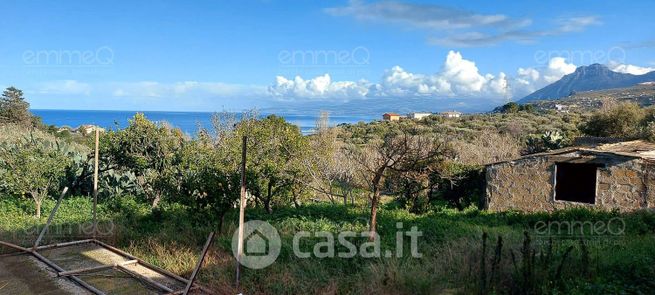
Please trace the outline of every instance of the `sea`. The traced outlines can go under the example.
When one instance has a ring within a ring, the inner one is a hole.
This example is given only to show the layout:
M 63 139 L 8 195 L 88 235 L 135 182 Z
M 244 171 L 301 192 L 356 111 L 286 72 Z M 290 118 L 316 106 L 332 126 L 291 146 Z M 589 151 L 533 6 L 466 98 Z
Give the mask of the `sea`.
M 114 130 L 124 128 L 128 125 L 128 120 L 133 117 L 136 113 L 143 113 L 150 120 L 156 122 L 166 122 L 171 125 L 182 130 L 183 132 L 192 136 L 201 128 L 211 128 L 211 118 L 215 112 L 179 112 L 157 111 L 120 111 L 98 110 L 55 110 L 33 109 L 32 113 L 42 118 L 43 123 L 60 127 L 68 126 L 74 128 L 86 124 L 99 126 L 108 130 L 112 129 Z M 311 134 L 314 130 L 320 113 L 294 114 L 276 113 L 275 115 L 282 117 L 287 121 L 298 126 L 303 134 Z M 352 124 L 360 122 L 369 122 L 379 118 L 369 115 L 363 115 L 359 116 L 351 115 L 329 115 L 329 125 L 334 126 L 344 123 Z M 271 114 L 265 113 L 260 113 L 259 116 L 264 117 Z M 240 117 L 239 112 L 234 115 Z

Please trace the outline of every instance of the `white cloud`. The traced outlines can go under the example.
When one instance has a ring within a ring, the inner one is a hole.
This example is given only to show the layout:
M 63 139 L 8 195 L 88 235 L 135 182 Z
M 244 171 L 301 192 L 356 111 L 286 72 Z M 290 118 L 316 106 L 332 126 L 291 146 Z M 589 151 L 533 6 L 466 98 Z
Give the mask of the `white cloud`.
M 439 37 L 432 37 L 428 38 L 429 42 L 437 45 L 465 47 L 484 46 L 493 45 L 505 41 L 514 41 L 520 43 L 532 43 L 541 37 L 558 35 L 566 33 L 581 32 L 590 26 L 603 24 L 597 16 L 583 16 L 583 17 L 561 18 L 556 21 L 553 28 L 542 30 L 528 30 L 524 29 L 512 30 L 502 30 L 494 32 L 466 31 L 443 35 Z
M 114 85 L 115 89 L 113 92 L 113 96 L 122 97 L 159 97 L 163 94 L 162 84 L 152 81 L 140 81 L 142 82 L 126 83 L 117 83 L 117 85 Z
M 580 16 L 579 17 L 561 18 L 557 21 L 559 26 L 558 31 L 565 33 L 568 32 L 578 32 L 583 31 L 586 27 L 594 25 L 598 25 L 602 24 L 598 16 Z
M 427 75 L 411 73 L 406 71 L 399 66 L 395 66 L 390 69 L 385 71 L 380 83 L 374 87 L 375 91 L 371 93 L 371 96 L 397 96 L 401 97 L 414 96 L 418 96 L 439 95 L 448 96 L 452 95 L 451 84 L 447 81 L 435 75 Z
M 456 34 L 452 34 L 436 37 L 432 37 L 428 38 L 428 42 L 436 45 L 462 47 L 472 47 L 493 45 L 505 41 L 515 41 L 521 43 L 529 43 L 535 41 L 536 37 L 543 35 L 543 32 L 521 31 L 509 31 L 497 33 L 485 33 L 475 31 L 471 32 L 463 32 Z
M 531 24 L 531 20 L 527 19 L 514 19 L 502 14 L 480 14 L 460 9 L 434 4 L 415 4 L 392 1 L 387 1 L 371 3 L 367 3 L 363 1 L 351 0 L 347 6 L 330 8 L 326 9 L 326 12 L 334 16 L 351 16 L 360 20 L 389 22 L 398 23 L 415 27 L 437 30 L 452 29 L 458 29 L 483 26 L 489 26 L 506 28 L 517 27 L 522 27 Z
M 519 78 L 526 81 L 527 83 L 531 82 L 536 81 L 540 78 L 540 73 L 536 70 L 532 68 L 528 68 L 524 69 L 525 68 L 518 68 L 517 73 Z
M 434 73 L 414 73 L 397 65 L 385 70 L 378 81 L 334 81 L 329 74 L 308 78 L 297 76 L 293 78 L 277 76 L 272 84 L 267 86 L 191 81 L 164 83 L 153 81 L 127 82 L 116 82 L 89 84 L 73 80 L 54 81 L 41 84 L 38 93 L 45 94 L 74 94 L 88 96 L 91 92 L 98 97 L 111 97 L 156 103 L 164 103 L 172 99 L 178 99 L 198 107 L 209 102 L 230 102 L 242 99 L 257 99 L 258 103 L 278 101 L 345 101 L 361 99 L 385 98 L 390 100 L 416 98 L 451 99 L 473 99 L 494 101 L 498 102 L 507 98 L 520 98 L 562 78 L 576 70 L 576 65 L 561 57 L 551 58 L 546 66 L 518 68 L 514 74 L 507 75 L 504 71 L 496 74 L 481 72 L 474 61 L 466 59 L 459 51 L 448 51 L 441 67 Z M 654 70 L 653 68 L 612 62 L 608 66 L 614 71 L 639 74 Z
M 577 67 L 574 63 L 569 63 L 564 57 L 554 57 L 549 60 L 548 65 L 542 68 L 534 68 L 530 67 L 526 68 L 519 68 L 516 72 L 516 76 L 510 80 L 511 97 L 515 98 L 519 98 L 531 93 L 560 79 L 565 75 L 569 74 L 575 71 Z
M 509 98 L 519 98 L 560 79 L 564 76 L 575 71 L 576 65 L 561 57 L 552 57 L 546 67 L 538 68 L 518 68 L 515 75 L 511 77 L 503 72 L 497 74 L 481 73 L 474 61 L 464 58 L 460 52 L 454 51 L 449 51 L 442 66 L 439 71 L 433 74 L 414 73 L 406 70 L 399 66 L 395 66 L 385 71 L 380 80 L 376 83 L 366 81 L 354 82 L 347 81 L 333 82 L 328 74 L 308 79 L 298 76 L 293 79 L 289 79 L 279 76 L 274 84 L 269 87 L 269 94 L 279 99 L 292 100 L 314 99 L 318 98 L 327 99 L 349 99 L 382 97 L 391 98 L 415 98 L 419 97 L 442 98 L 468 98 L 498 100 Z
M 565 58 L 561 57 L 554 57 L 550 59 L 550 60 L 543 76 L 545 81 L 549 83 L 555 82 L 563 77 L 563 76 L 574 72 L 577 67 L 573 64 L 567 62 Z
M 649 67 L 642 67 L 634 65 L 628 64 L 622 64 L 617 62 L 609 61 L 608 66 L 611 70 L 616 72 L 627 73 L 635 75 L 642 75 L 648 73 L 652 71 L 655 71 L 655 68 Z
M 111 92 L 113 96 L 122 97 L 150 97 L 154 98 L 159 97 L 234 97 L 258 95 L 265 94 L 265 87 L 251 85 L 233 84 L 218 82 L 209 82 L 187 81 L 168 83 L 162 83 L 151 81 L 141 81 L 139 82 L 128 82 L 110 83 L 110 85 L 105 85 L 105 88 L 112 88 Z
M 288 79 L 282 76 L 277 76 L 274 84 L 268 87 L 268 92 L 271 96 L 281 99 L 312 98 L 315 99 L 341 98 L 341 99 L 360 98 L 367 95 L 369 83 L 364 80 L 359 82 L 345 81 L 339 81 L 333 82 L 329 74 L 325 74 L 311 79 L 306 80 L 297 75 L 294 79 Z
M 409 72 L 399 66 L 395 66 L 385 71 L 378 83 L 371 83 L 367 81 L 352 82 L 348 81 L 332 82 L 329 75 L 325 75 L 306 80 L 298 76 L 293 79 L 278 76 L 274 84 L 269 87 L 269 92 L 272 96 L 283 99 L 332 98 L 342 99 L 347 98 L 396 97 L 432 97 L 436 98 L 451 97 L 472 97 L 495 98 L 504 96 L 507 90 L 508 78 L 503 72 L 497 75 L 488 74 L 482 75 L 474 62 L 463 58 L 460 52 L 450 51 L 447 55 L 441 70 L 434 74 L 423 74 Z
M 473 61 L 465 60 L 459 52 L 450 51 L 447 56 L 440 76 L 447 81 L 452 84 L 452 87 L 455 92 L 477 92 L 481 91 L 483 86 L 488 82 L 488 78 L 481 75 L 480 74 L 477 67 Z
M 505 73 L 501 72 L 497 77 L 488 76 L 487 79 L 488 79 L 487 88 L 488 91 L 493 94 L 496 94 L 496 96 L 501 95 L 505 96 L 509 94 L 509 83 L 508 78 Z
M 375 22 L 392 24 L 414 29 L 422 29 L 428 31 L 428 42 L 436 45 L 465 47 L 493 45 L 505 41 L 512 41 L 522 43 L 533 42 L 542 37 L 583 31 L 589 26 L 602 24 L 598 16 L 580 16 L 561 18 L 551 21 L 551 28 L 531 28 L 533 20 L 528 18 L 512 17 L 502 14 L 484 14 L 436 4 L 419 4 L 394 1 L 368 2 L 360 0 L 351 0 L 346 6 L 328 8 L 324 11 L 333 16 L 349 16 L 361 21 Z
M 81 94 L 84 95 L 88 95 L 91 93 L 92 89 L 91 85 L 74 80 L 59 80 L 57 81 L 51 81 L 42 83 L 37 92 L 44 94 L 50 94 L 73 95 L 77 95 Z

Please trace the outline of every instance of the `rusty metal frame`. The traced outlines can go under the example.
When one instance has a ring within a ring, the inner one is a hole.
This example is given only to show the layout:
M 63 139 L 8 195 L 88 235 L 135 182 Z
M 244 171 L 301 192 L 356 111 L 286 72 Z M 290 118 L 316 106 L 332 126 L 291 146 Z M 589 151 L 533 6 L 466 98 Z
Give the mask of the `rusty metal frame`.
M 81 273 L 91 272 L 103 270 L 107 269 L 116 268 L 120 266 L 124 266 L 133 264 L 137 264 L 139 262 L 136 260 L 129 260 L 123 262 L 111 264 L 85 268 L 78 269 L 69 271 L 60 272 L 59 271 L 58 276 L 66 276 L 73 275 Z
M 148 277 L 142 275 L 129 269 L 124 266 L 118 264 L 117 268 L 122 271 L 130 275 L 131 276 L 144 281 L 153 286 L 168 293 L 173 292 L 175 291 L 172 289 Z
M 192 286 L 200 269 L 210 246 L 214 238 L 215 233 L 211 232 L 209 235 L 207 240 L 200 255 L 195 267 L 187 285 L 182 294 L 187 295 L 191 289 Z
M 37 249 L 43 237 L 47 231 L 49 227 L 52 222 L 57 211 L 60 206 L 64 196 L 65 196 L 68 190 L 68 187 L 65 187 L 62 192 L 55 206 L 51 212 L 47 220 L 46 224 L 40 233 L 33 246 L 32 249 L 34 251 Z
M 199 271 L 215 233 L 211 233 L 189 280 L 169 271 L 146 262 L 124 251 L 107 244 L 94 238 L 39 246 L 42 239 L 53 220 L 63 198 L 67 192 L 68 188 L 66 187 L 61 194 L 46 223 L 32 247 L 28 248 L 4 241 L 0 241 L 0 245 L 17 250 L 22 254 L 30 254 L 56 271 L 59 276 L 69 279 L 80 286 L 96 295 L 105 295 L 105 293 L 82 280 L 75 274 L 112 268 L 116 268 L 161 290 L 167 292 L 167 294 L 188 294 L 189 290 L 199 289 L 208 294 L 217 294 L 208 288 L 194 282 Z M 130 260 L 112 265 L 106 265 L 84 269 L 70 270 L 65 270 L 36 251 L 43 250 L 67 247 L 87 243 L 92 243 Z M 173 279 L 186 285 L 185 289 L 176 291 L 147 277 L 125 268 L 125 265 L 138 264 Z
M 105 295 L 105 293 L 101 291 L 77 277 L 78 276 L 71 275 L 66 277 L 68 278 L 89 291 L 97 295 Z M 31 254 L 44 263 L 59 272 L 61 272 L 65 271 L 65 270 L 56 264 L 40 254 L 34 251 L 31 251 Z

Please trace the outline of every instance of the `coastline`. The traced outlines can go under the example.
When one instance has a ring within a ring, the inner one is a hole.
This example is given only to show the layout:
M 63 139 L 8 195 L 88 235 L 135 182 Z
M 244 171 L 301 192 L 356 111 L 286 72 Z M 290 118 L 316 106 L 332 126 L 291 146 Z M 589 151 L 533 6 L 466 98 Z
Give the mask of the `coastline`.
M 143 113 L 151 120 L 158 122 L 166 122 L 188 134 L 193 134 L 201 127 L 207 128 L 211 127 L 211 116 L 217 112 L 187 112 L 165 111 L 131 111 L 109 110 L 63 110 L 41 109 L 32 109 L 31 112 L 35 115 L 41 117 L 44 124 L 60 127 L 65 127 L 76 128 L 82 125 L 95 125 L 107 129 L 118 129 L 126 127 L 128 123 L 128 119 L 132 117 L 137 113 Z M 274 113 L 300 128 L 303 134 L 311 134 L 320 113 L 312 114 L 294 114 Z M 371 115 L 352 116 L 346 115 L 330 115 L 330 125 L 333 126 L 344 123 L 370 122 L 377 119 Z M 259 116 L 266 116 L 271 115 L 271 113 L 262 112 Z M 231 112 L 238 118 L 242 112 Z

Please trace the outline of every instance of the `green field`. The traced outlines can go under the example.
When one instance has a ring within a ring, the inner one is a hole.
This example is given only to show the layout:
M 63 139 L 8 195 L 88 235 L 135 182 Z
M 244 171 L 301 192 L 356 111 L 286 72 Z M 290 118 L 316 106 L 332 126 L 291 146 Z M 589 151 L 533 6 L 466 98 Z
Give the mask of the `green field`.
M 386 203 L 379 213 L 379 229 L 381 250 L 395 250 L 396 222 L 402 222 L 405 229 L 415 226 L 424 234 L 418 240 L 419 259 L 408 255 L 398 258 L 297 258 L 292 251 L 292 236 L 299 231 L 319 232 L 367 231 L 368 210 L 363 207 L 346 207 L 338 205 L 308 205 L 297 208 L 280 208 L 271 215 L 260 209 L 248 209 L 247 220 L 264 220 L 270 222 L 279 232 L 282 238 L 281 254 L 272 266 L 259 270 L 244 269 L 242 285 L 246 294 L 462 294 L 485 293 L 518 294 L 590 294 L 595 293 L 648 294 L 655 291 L 655 213 L 639 212 L 626 214 L 572 210 L 549 214 L 491 213 L 470 209 L 462 211 L 446 210 L 416 215 L 401 209 L 394 209 L 393 203 Z M 186 276 L 190 275 L 207 233 L 218 229 L 218 221 L 179 205 L 165 203 L 156 211 L 125 198 L 118 202 L 107 202 L 100 205 L 100 219 L 106 229 L 114 228 L 104 239 L 152 263 Z M 232 235 L 236 227 L 237 216 L 229 214 L 222 229 L 216 239 L 200 275 L 200 281 L 223 293 L 234 293 L 235 263 L 231 248 Z M 2 199 L 0 203 L 0 226 L 3 238 L 29 245 L 33 238 L 33 227 L 44 224 L 47 216 L 37 219 L 32 216 L 34 209 L 29 201 Z M 91 203 L 88 197 L 70 197 L 63 202 L 46 242 L 81 238 L 67 230 L 90 221 Z M 603 234 L 592 232 L 585 226 L 583 238 L 568 235 L 565 231 L 543 235 L 538 230 L 539 222 L 613 222 L 621 226 Z M 308 251 L 323 238 L 304 240 L 300 247 Z M 54 205 L 54 201 L 46 201 L 43 211 L 48 214 Z M 483 259 L 483 233 L 488 235 Z M 497 237 L 502 237 L 503 248 L 497 249 Z M 528 232 L 531 241 L 526 245 L 524 231 Z M 409 254 L 409 246 L 405 238 L 405 254 Z M 360 246 L 366 240 L 354 240 Z

